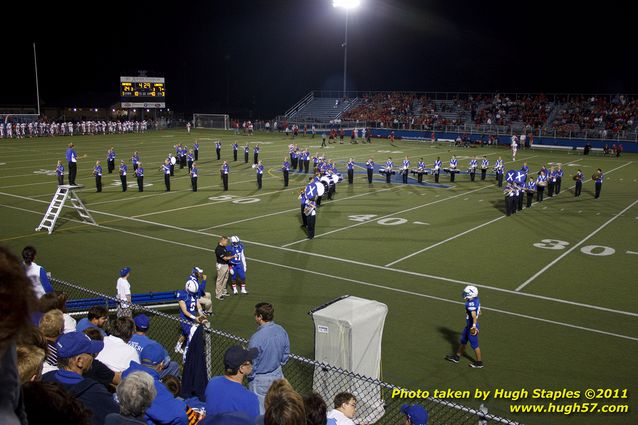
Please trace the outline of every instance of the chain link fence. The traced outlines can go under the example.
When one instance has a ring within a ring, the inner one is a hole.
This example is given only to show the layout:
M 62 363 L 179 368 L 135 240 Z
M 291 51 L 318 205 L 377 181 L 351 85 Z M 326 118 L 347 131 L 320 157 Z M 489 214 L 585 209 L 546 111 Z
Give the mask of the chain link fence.
M 300 395 L 315 391 L 323 397 L 330 411 L 335 395 L 341 392 L 349 392 L 357 397 L 357 413 L 354 419 L 357 424 L 403 424 L 405 416 L 399 411 L 403 403 L 420 403 L 429 411 L 429 423 L 439 425 L 456 425 L 519 424 L 517 422 L 489 414 L 486 409 L 479 410 L 432 397 L 421 399 L 408 400 L 400 397 L 392 397 L 393 392 L 410 391 L 394 385 L 296 355 L 292 354 L 283 369 L 285 377 Z M 172 359 L 181 364 L 183 355 L 175 352 L 174 348 L 181 332 L 177 303 L 162 305 L 133 305 L 133 315 L 144 313 L 151 319 L 148 335 L 166 347 Z M 51 282 L 54 288 L 67 294 L 70 308 L 68 312 L 78 320 L 86 316 L 87 310 L 74 310 L 78 305 L 75 300 L 88 300 L 90 305 L 104 305 L 110 312 L 110 319 L 115 319 L 117 304 L 116 298 L 85 288 L 79 285 L 53 278 Z M 207 373 L 209 377 L 223 374 L 223 354 L 230 346 L 238 344 L 246 345 L 248 340 L 219 330 L 206 328 L 205 340 L 206 340 Z

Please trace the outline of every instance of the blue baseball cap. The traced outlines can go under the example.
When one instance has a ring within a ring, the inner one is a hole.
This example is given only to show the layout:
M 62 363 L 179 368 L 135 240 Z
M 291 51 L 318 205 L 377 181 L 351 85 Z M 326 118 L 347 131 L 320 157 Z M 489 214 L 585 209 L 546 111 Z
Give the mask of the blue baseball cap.
M 156 342 L 152 342 L 144 347 L 140 355 L 140 360 L 143 365 L 150 365 L 154 366 L 163 362 L 164 362 L 166 353 L 164 348 L 160 344 Z
M 136 328 L 145 330 L 149 328 L 150 322 L 149 318 L 144 314 L 140 314 L 134 317 L 134 322 L 136 326 Z
M 130 267 L 125 267 L 120 270 L 120 276 L 123 277 L 130 273 L 131 269 Z
M 259 352 L 258 348 L 252 348 L 248 350 L 239 345 L 234 345 L 227 349 L 224 355 L 224 365 L 226 369 L 236 369 L 240 367 L 244 362 L 254 360 L 257 356 Z
M 426 425 L 428 421 L 428 413 L 426 409 L 422 406 L 418 404 L 411 405 L 405 404 L 401 406 L 401 412 L 407 416 L 410 421 L 413 425 Z
M 85 333 L 74 331 L 76 332 L 71 332 L 61 335 L 56 342 L 57 352 L 59 358 L 71 358 L 81 354 L 97 354 L 103 349 L 104 345 L 103 341 L 91 340 Z

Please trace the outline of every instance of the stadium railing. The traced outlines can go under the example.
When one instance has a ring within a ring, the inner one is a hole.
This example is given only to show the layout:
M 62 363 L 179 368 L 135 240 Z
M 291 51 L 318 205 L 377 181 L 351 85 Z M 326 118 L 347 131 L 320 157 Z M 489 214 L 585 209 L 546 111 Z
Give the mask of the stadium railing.
M 392 393 L 407 389 L 296 355 L 292 354 L 283 369 L 285 377 L 301 395 L 314 391 L 318 392 L 330 407 L 335 395 L 346 390 L 357 397 L 357 414 L 354 421 L 359 424 L 395 424 L 404 422 L 404 415 L 399 411 L 403 403 L 420 403 L 428 410 L 431 423 L 460 425 L 493 424 L 519 424 L 519 422 L 489 414 L 486 408 L 475 409 L 455 403 L 431 397 L 427 398 L 411 399 L 392 397 Z M 168 314 L 144 305 L 133 304 L 134 314 L 145 313 L 151 320 L 148 335 L 165 346 L 173 359 L 181 363 L 181 355 L 174 352 L 173 348 L 180 334 L 180 320 L 177 314 Z M 248 340 L 214 328 L 205 328 L 205 332 L 208 377 L 223 374 L 223 356 L 226 349 L 235 344 L 247 345 Z M 114 314 L 118 302 L 114 297 L 86 288 L 82 286 L 52 277 L 51 282 L 54 289 L 65 292 L 68 296 L 67 305 L 72 306 L 82 305 L 87 308 L 91 305 L 104 305 Z M 68 311 L 78 319 L 84 316 L 86 311 Z

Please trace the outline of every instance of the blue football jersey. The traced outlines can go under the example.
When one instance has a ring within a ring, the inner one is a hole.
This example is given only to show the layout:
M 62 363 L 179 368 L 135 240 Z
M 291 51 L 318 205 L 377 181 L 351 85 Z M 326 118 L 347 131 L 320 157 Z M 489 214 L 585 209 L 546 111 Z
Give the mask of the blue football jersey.
M 471 313 L 472 311 L 476 312 L 477 318 L 477 322 L 480 315 L 480 301 L 478 297 L 468 300 L 467 299 L 465 303 L 466 317 L 467 325 L 471 327 L 473 322 Z

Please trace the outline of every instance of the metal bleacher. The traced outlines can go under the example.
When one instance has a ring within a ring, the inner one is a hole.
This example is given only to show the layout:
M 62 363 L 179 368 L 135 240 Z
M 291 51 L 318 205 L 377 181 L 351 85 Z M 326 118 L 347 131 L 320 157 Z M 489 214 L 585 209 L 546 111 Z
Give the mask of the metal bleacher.
M 293 110 L 285 114 L 289 121 L 304 122 L 325 122 L 340 118 L 343 113 L 354 106 L 358 103 L 358 98 L 344 100 L 336 97 L 314 97 L 314 96 Z

